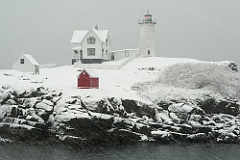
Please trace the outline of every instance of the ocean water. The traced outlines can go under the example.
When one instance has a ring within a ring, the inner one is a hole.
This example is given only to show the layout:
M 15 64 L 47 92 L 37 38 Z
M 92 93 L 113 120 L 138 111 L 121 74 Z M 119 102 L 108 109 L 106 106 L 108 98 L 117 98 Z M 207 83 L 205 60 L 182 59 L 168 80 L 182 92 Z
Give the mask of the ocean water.
M 240 145 L 234 144 L 189 144 L 185 145 L 173 144 L 164 145 L 153 143 L 136 143 L 138 144 L 126 145 L 103 146 L 93 147 L 85 147 L 79 148 L 61 145 L 44 145 L 10 144 L 0 144 L 0 160 L 82 160 L 80 159 L 87 160 L 240 160 Z

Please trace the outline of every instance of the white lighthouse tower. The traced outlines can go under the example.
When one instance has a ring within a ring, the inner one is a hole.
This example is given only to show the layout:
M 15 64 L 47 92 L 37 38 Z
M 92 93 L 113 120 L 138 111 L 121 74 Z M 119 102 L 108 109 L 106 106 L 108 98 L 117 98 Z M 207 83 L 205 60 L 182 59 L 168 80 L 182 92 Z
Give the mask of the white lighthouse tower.
M 155 27 L 156 21 L 152 19 L 152 14 L 151 14 L 147 11 L 148 12 L 144 14 L 144 19 L 139 19 L 138 24 L 140 24 L 140 43 L 139 52 L 139 56 L 156 56 L 155 47 Z

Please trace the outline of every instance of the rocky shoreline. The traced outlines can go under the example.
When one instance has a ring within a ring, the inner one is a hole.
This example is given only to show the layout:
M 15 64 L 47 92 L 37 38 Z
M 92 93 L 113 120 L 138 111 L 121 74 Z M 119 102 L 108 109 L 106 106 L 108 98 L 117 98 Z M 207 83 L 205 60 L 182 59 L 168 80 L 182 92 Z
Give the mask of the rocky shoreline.
M 225 99 L 217 100 L 212 97 L 209 97 L 203 100 L 161 100 L 156 104 L 152 103 L 148 104 L 138 101 L 129 99 L 124 99 L 113 97 L 103 98 L 99 100 L 93 100 L 91 97 L 83 99 L 79 96 L 65 97 L 62 92 L 56 91 L 50 91 L 43 87 L 37 87 L 31 91 L 21 90 L 15 90 L 8 86 L 2 86 L 0 90 L 0 139 L 1 143 L 12 142 L 21 142 L 32 143 L 37 142 L 73 144 L 89 143 L 93 144 L 104 143 L 129 143 L 141 141 L 148 142 L 170 143 L 199 142 L 230 143 L 240 143 L 240 104 L 238 100 L 230 99 Z

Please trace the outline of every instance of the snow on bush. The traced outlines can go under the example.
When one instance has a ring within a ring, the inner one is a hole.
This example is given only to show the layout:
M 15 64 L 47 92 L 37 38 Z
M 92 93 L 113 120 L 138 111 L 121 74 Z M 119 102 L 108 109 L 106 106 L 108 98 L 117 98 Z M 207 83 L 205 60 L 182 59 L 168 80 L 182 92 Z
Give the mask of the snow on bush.
M 161 73 L 159 77 L 156 81 L 141 83 L 137 83 L 132 86 L 132 89 L 140 91 L 140 95 L 141 94 L 147 91 L 152 91 L 156 96 L 156 94 L 161 97 L 164 97 L 164 93 L 168 95 L 174 94 L 175 91 L 181 93 L 185 90 L 190 93 L 190 89 L 192 93 L 198 92 L 199 94 L 203 91 L 205 93 L 214 93 L 220 95 L 224 97 L 235 98 L 240 99 L 240 75 L 238 72 L 234 71 L 228 66 L 211 63 L 183 63 L 181 64 L 177 64 L 171 65 L 165 68 Z M 161 89 L 161 93 L 155 91 L 157 86 L 159 91 Z M 188 96 L 187 93 L 183 93 L 186 96 Z M 182 92 L 178 91 L 182 88 Z M 148 97 L 152 94 L 148 93 Z M 150 99 L 157 99 L 157 97 L 153 97 L 155 98 Z M 170 91 L 167 90 L 172 90 Z
M 207 88 L 222 95 L 223 96 L 225 96 L 233 98 L 240 98 L 240 74 L 232 70 L 228 67 L 226 66 L 209 63 L 195 63 L 197 64 L 190 63 L 187 63 L 183 64 L 177 64 L 169 66 L 163 71 L 157 82 L 167 85 L 170 85 L 176 87 L 191 89 L 198 89 Z

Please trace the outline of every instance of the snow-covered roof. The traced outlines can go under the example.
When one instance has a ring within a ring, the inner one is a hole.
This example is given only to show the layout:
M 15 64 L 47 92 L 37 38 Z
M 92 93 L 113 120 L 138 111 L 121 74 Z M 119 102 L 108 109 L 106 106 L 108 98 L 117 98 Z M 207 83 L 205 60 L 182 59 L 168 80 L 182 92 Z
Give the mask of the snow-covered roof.
M 107 30 L 100 30 L 92 29 L 92 31 L 94 31 L 101 41 L 104 41 L 102 42 L 106 41 L 108 34 L 109 31 Z
M 75 47 L 71 48 L 74 50 L 78 50 L 78 51 L 82 49 L 82 47 Z
M 88 32 L 89 31 L 74 31 L 71 41 L 71 43 L 81 43 L 81 42 L 85 36 Z
M 99 78 L 99 77 L 95 71 L 90 69 L 83 69 L 81 73 L 79 75 L 85 70 L 88 74 L 90 78 Z
M 95 33 L 102 42 L 106 41 L 108 34 L 109 31 L 107 30 L 100 30 L 92 29 L 89 31 L 84 30 L 86 31 L 74 31 L 71 41 L 71 43 L 81 43 L 83 39 L 84 39 L 86 35 L 92 31 Z
M 32 63 L 34 65 L 39 65 L 39 64 L 31 55 L 27 54 L 23 54 L 23 55 L 26 59 L 30 61 L 30 63 Z

